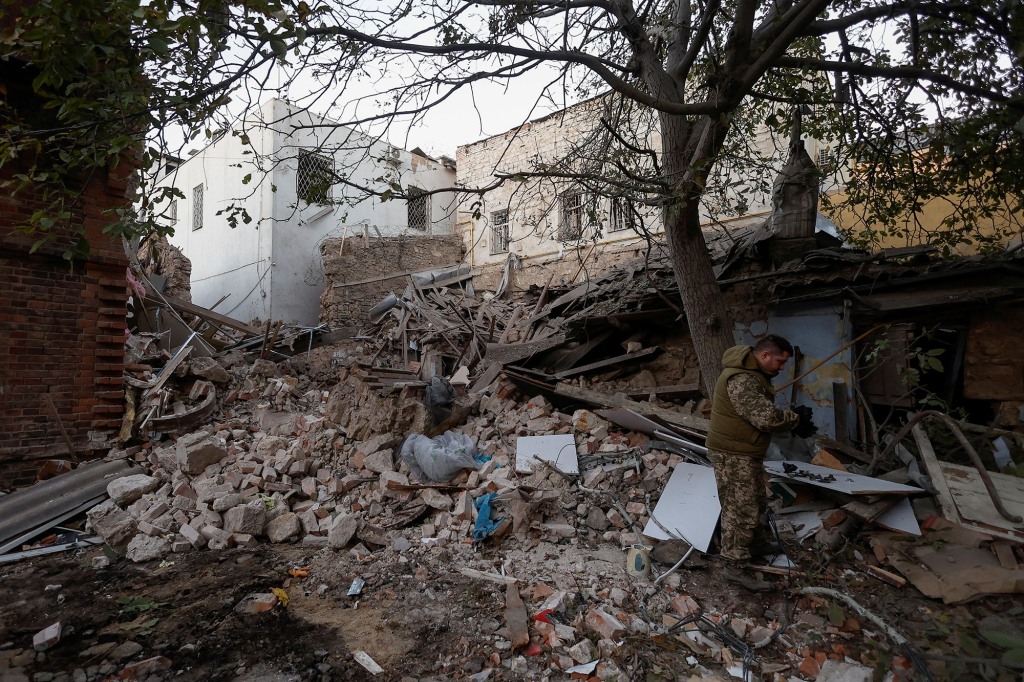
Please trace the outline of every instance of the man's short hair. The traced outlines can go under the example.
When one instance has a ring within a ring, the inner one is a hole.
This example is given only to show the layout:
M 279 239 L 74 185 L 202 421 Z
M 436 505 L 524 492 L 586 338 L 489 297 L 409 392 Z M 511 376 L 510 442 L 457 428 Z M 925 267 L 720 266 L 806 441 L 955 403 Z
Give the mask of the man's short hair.
M 768 334 L 757 341 L 753 348 L 754 352 L 768 351 L 775 355 L 784 353 L 792 356 L 794 352 L 792 344 L 787 340 L 780 336 L 772 334 Z

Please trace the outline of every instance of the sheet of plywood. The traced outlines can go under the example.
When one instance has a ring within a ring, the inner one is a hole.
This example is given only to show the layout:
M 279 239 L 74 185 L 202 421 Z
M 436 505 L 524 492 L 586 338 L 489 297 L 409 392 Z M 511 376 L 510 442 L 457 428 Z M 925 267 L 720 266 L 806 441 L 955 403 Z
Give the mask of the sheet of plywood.
M 853 495 L 862 494 L 909 494 L 925 492 L 919 488 L 852 473 L 839 471 L 797 461 L 771 461 L 764 464 L 765 469 L 770 475 L 784 478 L 835 491 Z
M 707 551 L 721 511 L 714 471 L 711 467 L 680 462 L 675 468 L 643 532 L 645 536 L 659 540 L 672 539 L 659 525 L 678 535 L 700 551 Z
M 570 433 L 563 435 L 539 436 L 522 436 L 517 439 L 516 450 L 516 471 L 520 473 L 532 473 L 538 465 L 535 460 L 548 461 L 560 471 L 567 474 L 579 474 L 579 469 L 575 439 Z
M 1024 541 L 1024 524 L 1014 523 L 1004 518 L 997 510 L 976 469 L 940 461 L 939 467 L 963 524 L 990 534 L 1018 541 Z M 1024 479 L 993 472 L 988 472 L 1003 504 L 1011 514 L 1024 517 Z

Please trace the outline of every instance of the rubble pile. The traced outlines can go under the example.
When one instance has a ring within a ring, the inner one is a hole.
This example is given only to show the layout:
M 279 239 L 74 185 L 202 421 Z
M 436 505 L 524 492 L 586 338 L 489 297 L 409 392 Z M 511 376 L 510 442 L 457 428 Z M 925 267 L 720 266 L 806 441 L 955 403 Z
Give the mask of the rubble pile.
M 203 557 L 250 557 L 265 551 L 299 556 L 278 588 L 271 578 L 224 599 L 235 619 L 274 617 L 289 606 L 288 590 L 352 617 L 357 608 L 381 608 L 386 627 L 457 636 L 458 644 L 417 653 L 424 669 L 447 679 L 703 679 L 721 675 L 778 682 L 791 679 L 903 681 L 954 662 L 942 653 L 925 664 L 900 630 L 912 626 L 940 652 L 962 640 L 963 630 L 926 631 L 936 614 L 919 599 L 889 622 L 874 613 L 878 594 L 919 594 L 952 606 L 1023 593 L 1019 484 L 1009 476 L 939 461 L 925 429 L 913 423 L 873 455 L 831 438 L 776 437 L 765 465 L 773 530 L 783 549 L 746 568 L 785 590 L 755 599 L 726 582 L 712 545 L 721 507 L 703 439 L 708 425 L 689 341 L 672 329 L 676 315 L 659 272 L 624 268 L 580 285 L 552 284 L 517 302 L 475 297 L 460 284 L 411 282 L 403 295 L 385 299 L 359 337 L 317 348 L 327 335 L 301 329 L 279 339 L 280 326 L 259 329 L 201 310 L 189 332 L 135 330 L 127 341 L 125 447 L 111 451 L 105 501 L 90 508 L 85 529 L 132 562 L 165 568 Z M 347 661 L 374 674 L 403 665 L 367 648 Z M 59 627 L 38 633 L 42 647 L 61 638 Z

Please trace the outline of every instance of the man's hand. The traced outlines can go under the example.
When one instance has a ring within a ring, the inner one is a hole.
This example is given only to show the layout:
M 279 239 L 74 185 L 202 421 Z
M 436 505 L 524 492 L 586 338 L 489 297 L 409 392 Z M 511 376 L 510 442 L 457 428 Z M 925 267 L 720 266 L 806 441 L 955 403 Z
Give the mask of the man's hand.
M 792 408 L 792 411 L 796 413 L 800 418 L 797 426 L 793 428 L 792 433 L 799 438 L 807 438 L 814 435 L 818 429 L 813 423 L 813 413 L 811 408 L 807 406 L 797 406 Z

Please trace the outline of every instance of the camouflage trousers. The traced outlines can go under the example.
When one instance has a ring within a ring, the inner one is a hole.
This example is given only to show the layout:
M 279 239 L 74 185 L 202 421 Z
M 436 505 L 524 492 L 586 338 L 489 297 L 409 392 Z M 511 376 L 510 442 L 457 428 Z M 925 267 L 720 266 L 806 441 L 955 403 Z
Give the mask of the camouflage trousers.
M 766 510 L 766 496 L 763 463 L 759 458 L 728 454 L 710 450 L 708 456 L 713 463 L 721 508 L 721 539 L 720 556 L 731 561 L 748 561 L 751 557 L 751 544 L 769 540 L 763 522 Z

